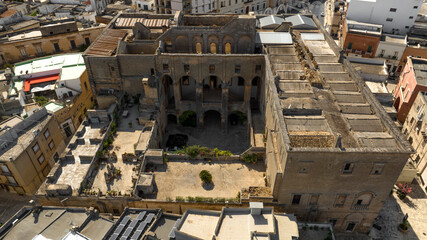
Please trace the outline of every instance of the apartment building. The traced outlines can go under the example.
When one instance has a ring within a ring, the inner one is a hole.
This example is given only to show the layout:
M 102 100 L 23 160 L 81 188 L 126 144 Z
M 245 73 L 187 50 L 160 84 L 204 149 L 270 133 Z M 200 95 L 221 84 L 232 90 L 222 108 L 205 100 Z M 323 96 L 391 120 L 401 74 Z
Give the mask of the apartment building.
M 1 123 L 0 140 L 1 147 L 0 162 L 0 185 L 2 189 L 20 194 L 25 194 L 32 195 L 46 178 L 55 162 L 59 159 L 59 156 L 65 148 L 65 144 L 57 122 L 54 116 L 51 115 L 43 108 L 27 118 L 13 117 Z
M 403 123 L 407 118 L 407 116 L 417 96 L 420 91 L 427 91 L 427 76 L 425 71 L 425 67 L 427 63 L 427 60 L 418 58 L 408 57 L 406 64 L 400 76 L 399 81 L 394 91 L 394 99 L 395 97 L 394 106 L 397 111 L 397 119 Z
M 346 18 L 351 20 L 368 23 L 382 25 L 384 33 L 403 35 L 405 35 L 410 29 L 413 26 L 423 2 L 422 0 L 375 0 L 371 1 L 359 0 L 352 0 L 348 2 L 346 14 Z
M 271 7 L 270 1 L 264 0 L 200 0 L 155 0 L 154 2 L 156 13 L 160 13 L 173 14 L 179 11 L 186 13 L 229 13 L 246 14 L 250 12 L 263 12 L 266 8 Z
M 340 40 L 343 48 L 347 53 L 351 55 L 355 55 L 365 57 L 374 57 L 380 42 L 382 34 L 382 26 L 380 25 L 354 21 L 354 20 L 345 19 L 343 23 L 342 34 Z
M 24 60 L 47 55 L 70 52 L 78 52 L 83 45 L 88 46 L 91 44 L 102 31 L 105 25 L 101 24 L 87 25 L 83 25 L 79 22 L 71 21 L 65 22 L 53 22 L 49 24 L 40 26 L 40 29 L 36 29 L 20 32 L 16 32 L 12 35 L 3 36 L 0 40 L 0 64 L 18 62 Z

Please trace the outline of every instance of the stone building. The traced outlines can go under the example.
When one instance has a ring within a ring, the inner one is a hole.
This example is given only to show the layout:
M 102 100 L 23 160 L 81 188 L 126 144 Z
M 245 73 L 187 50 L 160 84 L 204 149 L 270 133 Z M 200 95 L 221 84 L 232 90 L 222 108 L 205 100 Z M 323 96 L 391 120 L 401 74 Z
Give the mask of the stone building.
M 1 123 L 0 140 L 1 147 L 0 158 L 0 187 L 8 191 L 30 195 L 34 193 L 45 179 L 57 159 L 65 148 L 65 144 L 56 119 L 52 116 L 43 108 L 27 118 L 13 117 L 6 121 Z
M 427 105 L 426 92 L 422 91 L 416 97 L 408 113 L 406 120 L 403 124 L 402 131 L 412 146 L 415 150 L 415 153 L 411 155 L 411 162 L 415 165 L 417 169 L 420 174 L 420 178 L 424 186 L 426 186 L 427 178 L 427 162 L 425 154 L 427 150 L 426 145 L 426 136 L 427 138 L 426 129 L 427 131 L 426 125 L 427 121 L 426 108 Z
M 314 21 L 317 29 L 289 28 L 292 23 L 284 22 L 273 29 L 260 29 L 258 20 L 266 16 L 242 15 L 184 15 L 178 12 L 173 15 L 120 14 L 113 19 L 101 35 L 86 51 L 84 55 L 89 77 L 98 106 L 105 109 L 113 103 L 120 103 L 124 93 L 138 98 L 141 112 L 150 110 L 158 112 L 158 134 L 162 134 L 169 119 L 177 119 L 189 110 L 195 113 L 198 127 L 203 128 L 205 119 L 216 115 L 223 131 L 227 131 L 230 114 L 234 111 L 242 111 L 251 123 L 254 114 L 261 114 L 264 128 L 266 177 L 274 202 L 303 221 L 332 222 L 338 232 L 368 232 L 383 205 L 406 162 L 412 149 L 348 60 L 343 60 L 339 49 L 314 16 L 304 16 Z M 285 19 L 288 15 L 275 16 Z

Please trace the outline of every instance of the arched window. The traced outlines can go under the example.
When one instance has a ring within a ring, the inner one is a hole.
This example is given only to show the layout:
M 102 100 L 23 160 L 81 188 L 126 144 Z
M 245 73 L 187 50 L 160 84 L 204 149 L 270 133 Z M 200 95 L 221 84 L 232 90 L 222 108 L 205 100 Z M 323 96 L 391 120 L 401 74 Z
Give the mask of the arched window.
M 202 54 L 202 46 L 200 42 L 197 42 L 196 45 L 196 50 L 197 54 Z
M 227 54 L 231 54 L 231 43 L 226 43 L 225 46 L 225 53 Z
M 210 51 L 212 54 L 216 54 L 217 53 L 216 44 L 217 43 L 212 42 L 210 45 Z

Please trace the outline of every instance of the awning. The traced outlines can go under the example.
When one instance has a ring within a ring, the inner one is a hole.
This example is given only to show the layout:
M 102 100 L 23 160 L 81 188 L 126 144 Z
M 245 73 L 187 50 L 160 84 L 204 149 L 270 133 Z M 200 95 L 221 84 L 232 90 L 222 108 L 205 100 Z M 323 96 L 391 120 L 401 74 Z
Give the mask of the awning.
M 55 84 L 51 84 L 41 87 L 35 87 L 31 89 L 31 93 L 46 91 L 50 90 L 54 90 L 55 88 Z
M 41 76 L 43 77 L 30 78 L 25 80 L 24 91 L 26 92 L 30 91 L 31 87 L 31 85 L 36 84 L 48 82 L 55 81 L 59 80 L 59 74 L 53 74 L 55 75 Z

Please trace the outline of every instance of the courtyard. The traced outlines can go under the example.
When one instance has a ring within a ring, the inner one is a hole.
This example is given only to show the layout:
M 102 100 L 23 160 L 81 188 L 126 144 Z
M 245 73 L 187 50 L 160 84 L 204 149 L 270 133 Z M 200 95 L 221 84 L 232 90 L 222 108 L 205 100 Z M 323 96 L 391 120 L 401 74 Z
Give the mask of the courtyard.
M 191 127 L 183 127 L 182 125 L 171 122 L 169 122 L 166 128 L 165 144 L 170 135 L 181 134 L 188 136 L 187 146 L 198 145 L 210 148 L 216 148 L 230 151 L 234 154 L 240 154 L 249 148 L 250 146 L 247 123 L 233 125 L 229 124 L 228 129 L 228 133 L 221 131 L 220 120 L 216 115 L 205 118 L 205 126 L 201 128 Z
M 410 239 L 411 240 L 427 240 L 427 195 L 420 185 L 418 178 L 412 182 L 411 187 L 413 188 L 413 192 L 408 195 L 405 199 L 400 200 L 395 193 L 387 199 L 374 225 L 380 226 L 381 230 L 373 227 L 369 235 L 375 239 L 404 240 Z M 408 216 L 409 227 L 408 232 L 403 233 L 398 230 L 398 227 L 406 213 Z
M 130 114 L 126 117 L 121 116 L 110 152 L 110 153 L 115 152 L 117 157 L 111 157 L 107 160 L 100 161 L 99 163 L 97 172 L 92 186 L 91 191 L 99 191 L 103 194 L 105 194 L 109 191 L 114 191 L 123 195 L 130 195 L 133 190 L 134 183 L 133 178 L 136 182 L 137 174 L 137 162 L 127 161 L 123 161 L 122 154 L 126 153 L 130 153 L 134 154 L 134 145 L 138 142 L 143 126 L 139 125 L 136 120 L 139 115 L 139 113 L 136 105 L 127 109 Z M 115 177 L 110 181 L 106 180 L 106 175 L 108 171 L 108 165 L 112 166 L 120 172 L 119 176 Z M 133 124 L 129 124 L 130 121 Z
M 155 181 L 157 188 L 157 194 L 156 198 L 160 200 L 170 199 L 174 200 L 178 197 L 201 197 L 224 198 L 236 198 L 238 193 L 242 188 L 246 188 L 250 186 L 265 186 L 264 177 L 265 168 L 263 163 L 259 162 L 255 164 L 246 164 L 238 161 L 224 160 L 213 160 L 209 162 L 201 160 L 173 160 L 164 165 L 157 165 L 154 173 Z M 203 185 L 199 177 L 199 173 L 203 170 L 208 170 L 212 175 L 212 179 L 213 183 L 207 185 Z

